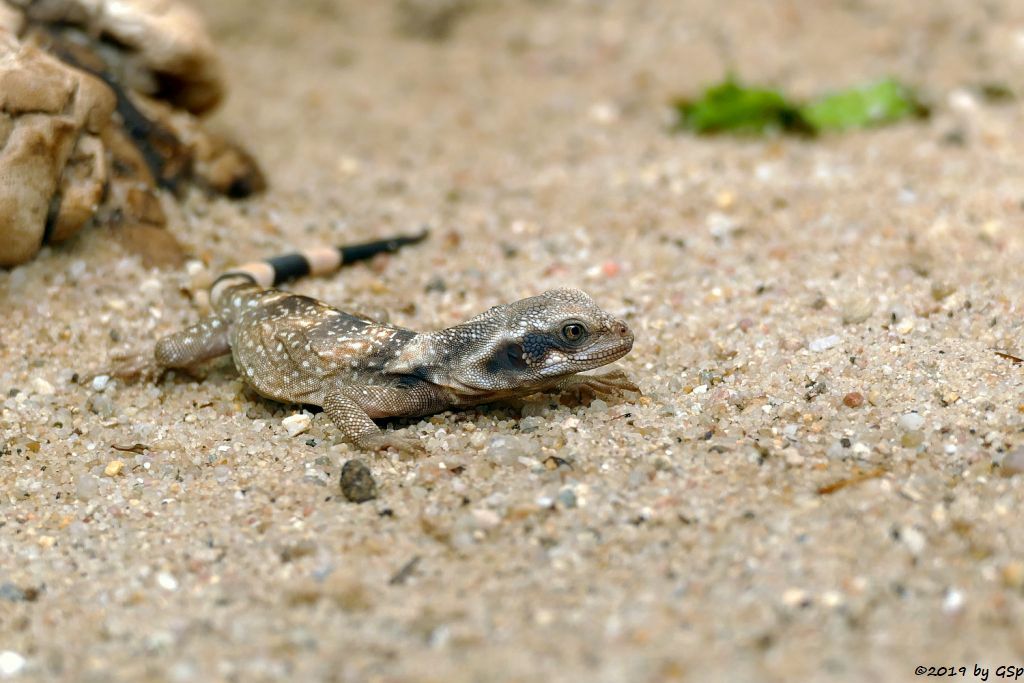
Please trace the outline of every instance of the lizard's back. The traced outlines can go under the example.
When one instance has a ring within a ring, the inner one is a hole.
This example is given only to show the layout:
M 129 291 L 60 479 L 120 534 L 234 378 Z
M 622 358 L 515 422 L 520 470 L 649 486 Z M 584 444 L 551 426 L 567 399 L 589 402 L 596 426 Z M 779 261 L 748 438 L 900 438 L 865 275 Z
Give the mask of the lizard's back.
M 279 401 L 321 404 L 325 388 L 342 384 L 377 384 L 389 382 L 389 378 L 381 372 L 383 367 L 416 333 L 409 330 L 356 317 L 312 298 L 272 289 L 263 290 L 253 287 L 252 291 L 238 292 L 223 315 L 229 316 L 230 344 L 236 368 L 260 394 Z

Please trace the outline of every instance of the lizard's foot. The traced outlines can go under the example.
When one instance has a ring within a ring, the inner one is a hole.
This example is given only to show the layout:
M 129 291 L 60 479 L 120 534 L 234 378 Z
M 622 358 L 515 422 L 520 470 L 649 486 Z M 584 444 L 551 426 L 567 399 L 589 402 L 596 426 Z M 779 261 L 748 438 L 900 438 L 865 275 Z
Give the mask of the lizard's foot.
M 370 432 L 359 437 L 355 440 L 355 444 L 361 449 L 369 451 L 381 451 L 391 448 L 402 454 L 412 456 L 422 456 L 427 454 L 421 440 L 396 432 L 379 430 L 375 432 Z
M 640 389 L 622 369 L 616 369 L 600 375 L 574 375 L 567 378 L 558 385 L 559 391 L 572 391 L 580 394 L 589 391 L 597 395 L 606 395 L 624 392 L 642 393 Z
M 154 359 L 152 352 L 146 353 L 113 353 L 109 358 L 107 367 L 86 374 L 84 382 L 90 382 L 94 377 L 104 375 L 129 381 L 143 381 L 147 382 L 156 381 L 163 370 Z

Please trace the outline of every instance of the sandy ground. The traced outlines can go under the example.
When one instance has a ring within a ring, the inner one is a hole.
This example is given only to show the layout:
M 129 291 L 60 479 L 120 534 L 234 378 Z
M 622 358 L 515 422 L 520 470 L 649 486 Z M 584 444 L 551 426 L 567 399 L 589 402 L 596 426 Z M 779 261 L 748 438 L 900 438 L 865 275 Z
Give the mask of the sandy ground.
M 1024 664 L 1024 473 L 1024 401 L 1024 366 L 995 352 L 1024 356 L 1024 105 L 979 96 L 979 86 L 998 83 L 1024 94 L 1024 7 L 1019 2 L 905 1 L 476 2 L 445 41 L 422 40 L 397 29 L 396 3 L 234 1 L 206 7 L 234 88 L 216 123 L 246 142 L 270 172 L 271 192 L 241 205 L 194 195 L 175 214 L 172 229 L 196 260 L 189 272 L 147 270 L 99 228 L 0 277 L 4 329 L 0 345 L 0 676 L 22 681 L 648 681 L 917 680 L 915 666 L 990 667 Z M 338 469 L 354 453 L 321 414 L 307 433 L 290 438 L 281 420 L 301 408 L 263 401 L 244 388 L 228 364 L 215 365 L 201 381 L 174 375 L 155 386 L 80 386 L 71 377 L 102 364 L 110 349 L 136 348 L 197 318 L 203 281 L 230 263 L 303 245 L 349 242 L 421 225 L 434 225 L 433 240 L 380 262 L 295 286 L 300 291 L 423 329 L 453 324 L 494 304 L 562 285 L 580 286 L 634 327 L 637 346 L 621 363 L 646 395 L 581 404 L 548 396 L 395 425 L 421 437 L 427 458 L 367 457 L 381 490 L 378 500 L 356 506 L 340 496 Z M 667 102 L 722 76 L 728 70 L 805 95 L 892 74 L 919 85 L 935 106 L 932 120 L 811 141 L 704 139 L 667 133 Z

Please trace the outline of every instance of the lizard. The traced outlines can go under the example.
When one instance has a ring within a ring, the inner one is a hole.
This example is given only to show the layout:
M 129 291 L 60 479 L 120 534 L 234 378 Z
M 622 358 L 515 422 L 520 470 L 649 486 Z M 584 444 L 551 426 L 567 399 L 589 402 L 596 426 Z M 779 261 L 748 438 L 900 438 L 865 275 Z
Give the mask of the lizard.
M 210 289 L 211 314 L 183 330 L 161 337 L 150 352 L 114 357 L 114 366 L 104 374 L 127 379 L 156 379 L 169 369 L 191 370 L 203 362 L 229 354 L 244 381 L 260 395 L 281 402 L 320 406 L 346 439 L 362 450 L 421 451 L 418 440 L 395 431 L 383 431 L 374 420 L 401 417 L 415 417 L 544 391 L 588 388 L 598 394 L 640 390 L 621 369 L 598 375 L 578 374 L 614 362 L 631 350 L 635 335 L 625 323 L 599 308 L 590 296 L 577 289 L 556 289 L 511 303 L 498 305 L 462 323 L 440 330 L 422 333 L 346 313 L 315 299 L 275 288 L 299 276 L 331 274 L 344 264 L 367 259 L 423 240 L 427 232 L 334 248 L 317 248 L 233 267 L 216 279 Z

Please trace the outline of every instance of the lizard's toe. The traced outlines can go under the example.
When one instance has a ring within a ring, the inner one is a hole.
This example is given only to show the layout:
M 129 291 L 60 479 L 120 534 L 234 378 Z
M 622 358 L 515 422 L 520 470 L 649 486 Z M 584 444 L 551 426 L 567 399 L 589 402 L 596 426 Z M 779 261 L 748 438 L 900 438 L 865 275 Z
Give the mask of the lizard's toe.
M 560 388 L 564 390 L 574 390 L 578 392 L 587 390 L 599 395 L 605 395 L 624 392 L 642 393 L 640 389 L 630 377 L 622 369 L 616 369 L 600 375 L 576 375 L 566 380 Z
M 89 373 L 86 377 L 86 382 L 99 375 L 109 375 L 110 377 L 132 381 L 133 380 L 151 381 L 156 379 L 160 372 L 160 368 L 151 354 L 141 353 L 122 353 L 110 355 L 109 364 L 106 368 Z
M 389 449 L 393 449 L 405 455 L 418 456 L 425 455 L 426 451 L 420 440 L 397 432 L 389 431 L 379 431 L 362 436 L 358 439 L 356 445 L 363 450 L 372 450 L 381 451 Z
M 638 385 L 621 369 L 616 369 L 602 375 L 592 376 L 593 381 L 587 383 L 593 388 L 598 391 L 612 392 L 623 391 L 638 393 L 642 393 Z

